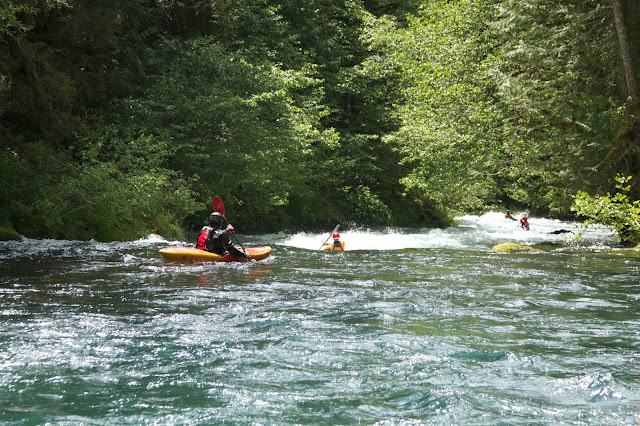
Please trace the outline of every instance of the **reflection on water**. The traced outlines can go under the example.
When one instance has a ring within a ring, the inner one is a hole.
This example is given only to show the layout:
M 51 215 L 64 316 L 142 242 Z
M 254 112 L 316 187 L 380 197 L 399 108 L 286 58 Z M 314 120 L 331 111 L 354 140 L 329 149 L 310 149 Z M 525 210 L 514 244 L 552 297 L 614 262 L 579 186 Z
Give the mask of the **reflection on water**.
M 531 218 L 531 232 L 511 228 L 499 214 L 463 218 L 461 227 L 454 230 L 341 231 L 348 250 L 341 254 L 316 250 L 327 235 L 315 234 L 240 236 L 244 246 L 271 244 L 275 248 L 268 260 L 246 263 L 176 263 L 163 261 L 157 253 L 162 246 L 185 244 L 148 239 L 125 243 L 38 241 L 0 243 L 0 422 L 10 424 L 216 424 L 375 424 L 637 424 L 640 398 L 637 359 L 640 348 L 640 251 L 605 248 L 616 244 L 607 231 L 593 231 L 582 246 L 566 243 L 548 230 L 573 225 Z M 506 240 L 548 247 L 547 253 L 511 255 L 489 253 L 490 246 Z

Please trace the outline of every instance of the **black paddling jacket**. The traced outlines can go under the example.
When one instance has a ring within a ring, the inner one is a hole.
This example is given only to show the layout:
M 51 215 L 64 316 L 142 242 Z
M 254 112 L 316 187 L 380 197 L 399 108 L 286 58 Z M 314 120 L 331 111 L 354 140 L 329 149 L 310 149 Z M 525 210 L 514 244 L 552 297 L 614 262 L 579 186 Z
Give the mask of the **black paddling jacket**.
M 207 225 L 202 228 L 201 232 L 196 245 L 197 249 L 205 250 L 211 252 L 221 255 L 228 253 L 234 256 L 246 257 L 245 253 L 236 248 L 232 243 L 225 229 L 216 229 Z

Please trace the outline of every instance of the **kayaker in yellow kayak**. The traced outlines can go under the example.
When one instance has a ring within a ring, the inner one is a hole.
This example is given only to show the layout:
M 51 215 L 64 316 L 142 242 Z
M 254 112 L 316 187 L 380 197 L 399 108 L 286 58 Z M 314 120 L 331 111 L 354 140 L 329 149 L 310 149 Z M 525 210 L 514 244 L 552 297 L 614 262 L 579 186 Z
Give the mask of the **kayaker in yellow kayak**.
M 230 254 L 234 256 L 250 258 L 248 254 L 234 246 L 229 236 L 234 233 L 234 227 L 229 223 L 225 229 L 222 229 L 224 216 L 218 212 L 213 212 L 209 217 L 209 224 L 202 228 L 195 247 L 200 250 L 204 250 L 221 255 Z
M 336 231 L 332 233 L 333 243 L 331 244 L 325 243 L 323 246 L 323 250 L 344 250 L 345 245 L 344 241 L 340 241 L 340 234 Z

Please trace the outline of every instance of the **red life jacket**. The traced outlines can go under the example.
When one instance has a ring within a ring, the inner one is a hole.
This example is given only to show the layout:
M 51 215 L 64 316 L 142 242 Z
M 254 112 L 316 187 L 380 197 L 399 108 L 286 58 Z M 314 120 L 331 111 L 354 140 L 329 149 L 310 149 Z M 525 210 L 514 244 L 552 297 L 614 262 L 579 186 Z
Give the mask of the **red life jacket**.
M 204 226 L 202 229 L 197 241 L 196 248 L 197 249 L 202 250 L 206 250 L 205 245 L 207 239 L 211 230 L 213 230 L 213 228 L 209 226 Z

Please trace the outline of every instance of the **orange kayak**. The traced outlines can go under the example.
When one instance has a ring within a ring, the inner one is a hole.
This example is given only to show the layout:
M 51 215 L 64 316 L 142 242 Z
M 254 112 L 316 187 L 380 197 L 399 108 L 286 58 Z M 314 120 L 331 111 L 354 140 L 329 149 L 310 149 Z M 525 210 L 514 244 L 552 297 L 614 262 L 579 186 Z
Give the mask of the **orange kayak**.
M 249 260 L 243 257 L 239 257 L 228 254 L 224 256 L 191 247 L 168 247 L 160 250 L 159 253 L 165 260 L 184 261 L 204 261 L 227 262 L 246 262 Z M 262 247 L 252 247 L 246 248 L 247 253 L 255 260 L 262 260 L 268 257 L 273 249 L 269 246 L 264 246 Z

